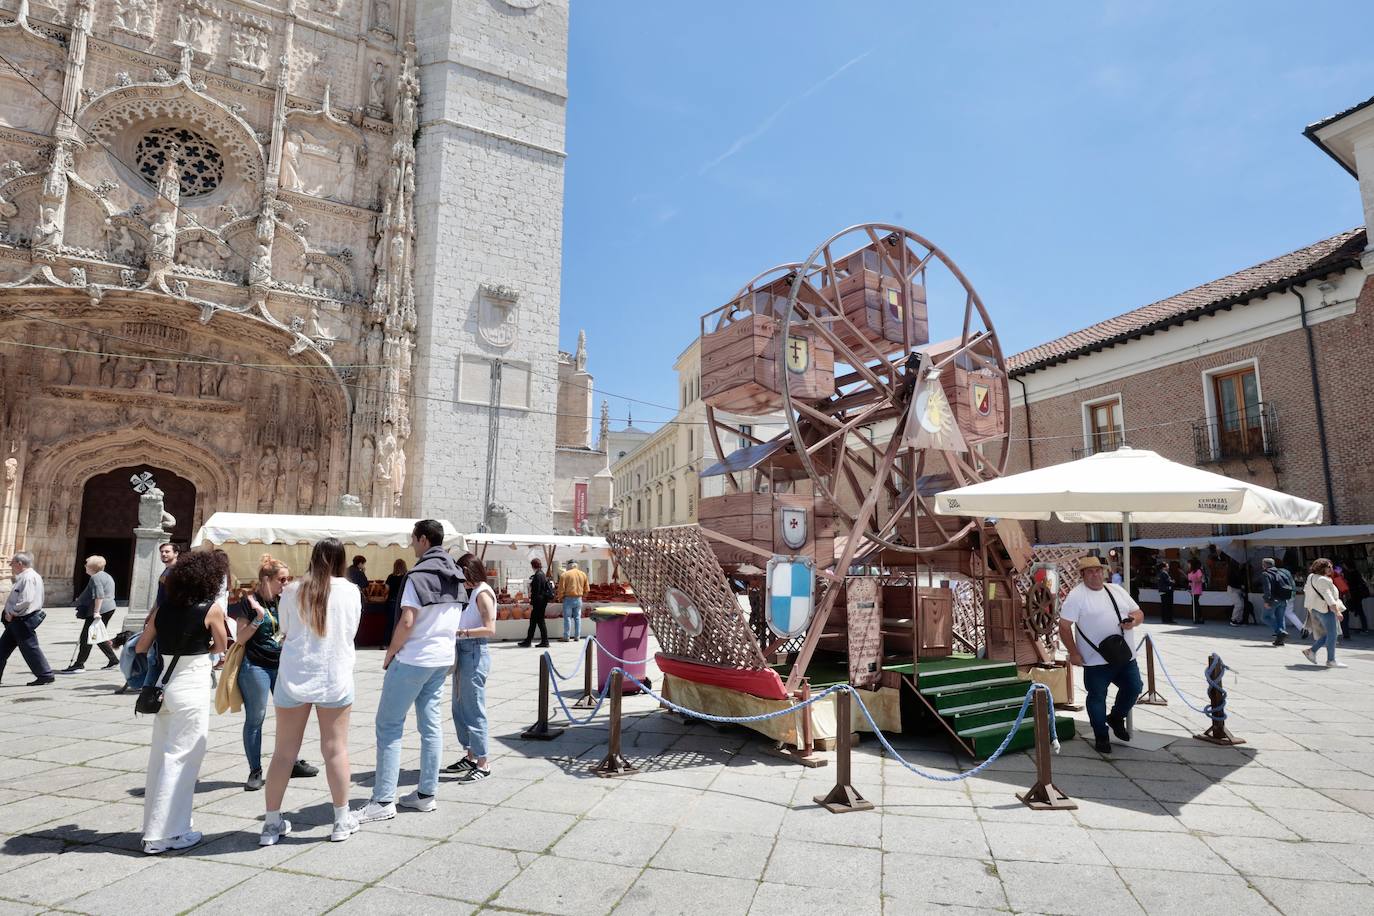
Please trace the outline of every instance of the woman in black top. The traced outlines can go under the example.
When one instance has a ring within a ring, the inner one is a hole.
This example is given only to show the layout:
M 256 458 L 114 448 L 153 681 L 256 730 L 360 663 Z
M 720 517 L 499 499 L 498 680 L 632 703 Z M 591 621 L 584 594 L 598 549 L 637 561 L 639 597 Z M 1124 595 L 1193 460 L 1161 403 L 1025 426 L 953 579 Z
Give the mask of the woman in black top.
M 383 641 L 383 648 L 389 647 L 391 637 L 400 612 L 400 602 L 408 569 L 404 560 L 399 558 L 394 562 L 392 574 L 386 578 L 385 583 L 388 591 L 387 598 L 387 623 L 385 635 Z
M 211 651 L 222 653 L 227 649 L 227 633 L 224 609 L 214 602 L 227 572 L 227 563 L 209 552 L 199 551 L 184 555 L 169 572 L 165 600 L 150 614 L 135 650 L 145 654 L 156 640 L 164 669 L 159 681 L 165 693 L 160 711 L 155 715 L 144 799 L 143 850 L 147 855 L 194 846 L 202 836 L 192 829 L 192 807 L 197 776 L 206 751 L 211 698 Z
M 277 608 L 279 598 L 290 577 L 287 565 L 266 553 L 261 559 L 257 586 L 253 593 L 233 603 L 227 613 L 237 621 L 236 642 L 244 644 L 244 655 L 237 676 L 244 709 L 243 744 L 250 770 L 244 789 L 248 791 L 259 791 L 264 784 L 261 761 L 262 731 L 266 712 L 275 685 L 281 650 Z M 318 769 L 299 759 L 293 767 L 292 777 L 316 776 Z

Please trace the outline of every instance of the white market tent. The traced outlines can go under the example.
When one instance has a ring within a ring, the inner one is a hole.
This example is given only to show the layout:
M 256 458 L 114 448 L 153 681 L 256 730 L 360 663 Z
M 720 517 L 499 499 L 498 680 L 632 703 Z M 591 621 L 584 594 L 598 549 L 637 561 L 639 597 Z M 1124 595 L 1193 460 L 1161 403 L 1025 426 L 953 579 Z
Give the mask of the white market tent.
M 466 536 L 467 548 L 485 562 L 524 561 L 537 557 L 545 561 L 573 559 L 583 561 L 612 559 L 609 543 L 601 537 L 564 535 L 474 533 Z
M 370 578 L 381 579 L 390 573 L 395 559 L 403 559 L 409 566 L 415 560 L 410 544 L 413 527 L 417 519 L 340 516 L 319 516 L 218 512 L 211 515 L 193 537 L 192 547 L 211 544 L 229 552 L 234 575 L 241 580 L 254 578 L 260 554 L 269 553 L 286 563 L 295 575 L 305 571 L 313 543 L 328 537 L 338 538 L 349 550 L 349 555 L 360 554 L 368 559 L 367 571 Z M 445 535 L 445 547 L 455 554 L 464 551 L 464 538 L 450 522 L 440 519 Z
M 1316 525 L 1322 521 L 1322 506 L 1318 503 L 1164 459 L 1155 452 L 1124 447 L 1074 461 L 999 478 L 937 494 L 935 511 L 939 514 L 1090 523 L 1119 523 L 1123 525 L 1124 575 L 1129 577 L 1130 523 L 1160 523 Z

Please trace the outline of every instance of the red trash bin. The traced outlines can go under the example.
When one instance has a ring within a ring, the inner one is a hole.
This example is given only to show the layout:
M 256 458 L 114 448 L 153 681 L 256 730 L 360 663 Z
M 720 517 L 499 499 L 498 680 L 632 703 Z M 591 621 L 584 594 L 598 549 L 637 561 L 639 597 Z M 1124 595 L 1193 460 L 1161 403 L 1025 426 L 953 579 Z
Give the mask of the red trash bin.
M 590 616 L 596 623 L 598 693 L 605 691 L 612 670 L 618 666 L 645 685 L 652 686 L 646 674 L 646 663 L 649 639 L 649 632 L 646 615 L 636 606 L 603 607 L 592 609 Z M 640 689 L 626 679 L 623 684 L 624 693 L 638 693 Z M 616 661 L 611 655 L 627 661 Z

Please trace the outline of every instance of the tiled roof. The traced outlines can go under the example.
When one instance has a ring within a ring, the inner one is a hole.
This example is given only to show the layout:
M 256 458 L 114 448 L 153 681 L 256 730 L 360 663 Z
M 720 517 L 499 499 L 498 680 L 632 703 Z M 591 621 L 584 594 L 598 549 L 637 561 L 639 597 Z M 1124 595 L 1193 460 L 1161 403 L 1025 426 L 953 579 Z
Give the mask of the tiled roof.
M 1012 376 L 1019 376 L 1177 324 L 1359 263 L 1359 255 L 1365 246 L 1366 234 L 1364 228 L 1356 228 L 1284 255 L 1034 347 L 1010 357 L 1008 366 Z

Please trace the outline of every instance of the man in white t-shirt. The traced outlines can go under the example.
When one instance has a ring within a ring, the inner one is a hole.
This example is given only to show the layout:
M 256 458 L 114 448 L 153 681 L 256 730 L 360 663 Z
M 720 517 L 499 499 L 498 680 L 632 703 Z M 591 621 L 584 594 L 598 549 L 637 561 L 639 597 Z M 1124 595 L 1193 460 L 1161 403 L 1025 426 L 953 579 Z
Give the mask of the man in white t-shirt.
M 397 805 L 422 812 L 435 811 L 443 736 L 440 699 L 447 674 L 455 662 L 455 636 L 467 596 L 463 574 L 442 546 L 444 535 L 441 523 L 426 518 L 415 523 L 411 544 L 418 561 L 405 578 L 397 623 L 382 665 L 386 672 L 376 718 L 377 759 L 371 801 L 357 813 L 360 823 L 395 818 Z M 421 763 L 417 790 L 397 800 L 401 743 L 407 713 L 412 706 L 416 712 L 417 727 L 421 738 Z
M 1105 582 L 1106 569 L 1098 558 L 1090 556 L 1078 560 L 1083 581 L 1070 592 L 1061 609 L 1059 627 L 1060 639 L 1068 649 L 1070 661 L 1083 669 L 1087 711 L 1094 734 L 1096 749 L 1101 753 L 1110 754 L 1109 728 L 1121 741 L 1131 741 L 1126 718 L 1144 687 L 1135 656 L 1138 646 L 1135 630 L 1144 620 L 1143 612 L 1122 586 Z M 1131 656 L 1126 660 L 1111 665 L 1098 650 L 1112 636 L 1123 638 Z M 1107 689 L 1113 684 L 1118 690 L 1110 715 L 1106 708 Z

